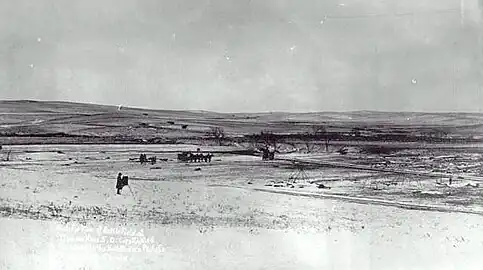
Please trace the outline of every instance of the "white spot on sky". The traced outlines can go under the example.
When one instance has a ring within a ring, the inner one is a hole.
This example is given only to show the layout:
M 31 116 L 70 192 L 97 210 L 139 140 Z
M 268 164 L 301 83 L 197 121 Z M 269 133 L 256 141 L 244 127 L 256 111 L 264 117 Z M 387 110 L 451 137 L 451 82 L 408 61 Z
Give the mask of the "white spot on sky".
M 296 50 L 297 46 L 296 47 L 295 45 L 291 47 L 290 50 L 292 52 L 294 52 Z
M 39 36 L 37 39 L 37 42 L 41 42 L 42 40 Z
M 231 60 L 230 56 L 227 56 L 226 54 L 225 58 L 228 62 L 229 61 Z
M 29 66 L 30 68 L 34 68 L 34 64 L 30 64 Z
M 323 16 L 325 17 L 320 21 L 320 24 L 324 24 L 327 19 L 327 16 Z
M 175 40 L 176 40 L 176 33 L 173 33 L 172 35 L 172 39 Z
M 346 5 L 344 3 L 340 3 L 340 4 L 338 5 L 342 7 Z
M 413 83 L 411 84 L 417 84 L 417 81 L 414 77 L 411 82 Z

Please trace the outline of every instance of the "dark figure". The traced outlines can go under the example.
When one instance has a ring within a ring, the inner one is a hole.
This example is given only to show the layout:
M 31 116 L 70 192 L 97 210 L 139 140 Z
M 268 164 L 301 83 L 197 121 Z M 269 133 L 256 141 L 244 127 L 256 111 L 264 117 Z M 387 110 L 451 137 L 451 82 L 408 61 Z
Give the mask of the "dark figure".
M 207 155 L 207 159 L 209 163 L 210 161 L 210 164 L 213 156 L 214 155 L 210 153 Z
M 123 182 L 122 175 L 120 172 L 117 177 L 116 187 L 117 191 L 118 196 L 119 195 L 121 194 L 120 192 L 123 187 Z
M 450 177 L 449 180 L 449 185 L 452 185 L 452 177 Z
M 147 158 L 146 154 L 141 154 L 140 157 L 140 163 L 142 164 L 147 162 Z
M 269 160 L 274 160 L 275 152 L 274 151 L 270 151 L 269 154 Z
M 155 157 L 150 157 L 149 160 L 151 163 L 152 164 L 154 165 L 156 162 L 156 157 L 154 156 Z
M 262 151 L 262 160 L 268 160 L 269 158 L 269 152 L 268 148 L 263 148 Z

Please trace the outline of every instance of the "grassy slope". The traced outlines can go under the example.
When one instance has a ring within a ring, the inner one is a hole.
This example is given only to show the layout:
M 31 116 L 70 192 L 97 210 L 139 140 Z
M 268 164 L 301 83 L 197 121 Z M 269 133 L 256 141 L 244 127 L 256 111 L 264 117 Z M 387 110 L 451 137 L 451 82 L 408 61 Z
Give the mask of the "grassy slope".
M 157 137 L 169 138 L 192 137 L 204 136 L 212 126 L 222 126 L 228 135 L 243 135 L 257 133 L 268 130 L 277 133 L 300 133 L 310 131 L 313 125 L 325 125 L 330 131 L 349 132 L 355 127 L 359 127 L 390 133 L 405 132 L 424 132 L 436 129 L 441 129 L 454 135 L 459 136 L 479 135 L 483 133 L 483 114 L 453 113 L 417 113 L 373 112 L 365 111 L 341 113 L 335 112 L 305 113 L 273 113 L 229 114 L 200 111 L 186 111 L 152 110 L 124 107 L 120 111 L 114 106 L 65 102 L 33 101 L 19 100 L 21 101 L 0 101 L 0 136 L 34 135 L 56 133 L 63 133 L 71 135 L 76 135 L 102 137 L 121 136 L 147 139 Z M 182 129 L 182 125 L 188 125 L 188 129 Z M 16 140 L 11 138 L 7 142 Z

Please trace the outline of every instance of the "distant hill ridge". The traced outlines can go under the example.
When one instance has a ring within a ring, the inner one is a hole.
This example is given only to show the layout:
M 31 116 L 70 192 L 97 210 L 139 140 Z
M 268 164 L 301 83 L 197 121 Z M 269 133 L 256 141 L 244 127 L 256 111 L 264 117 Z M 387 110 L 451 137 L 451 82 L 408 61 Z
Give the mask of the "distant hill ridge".
M 198 114 L 231 115 L 263 116 L 302 115 L 310 115 L 314 116 L 319 115 L 324 115 L 328 116 L 333 115 L 362 116 L 380 117 L 395 116 L 411 116 L 415 117 L 420 116 L 448 116 L 452 117 L 465 116 L 470 116 L 483 117 L 483 113 L 469 112 L 430 112 L 390 111 L 363 110 L 349 111 L 331 111 L 309 112 L 286 112 L 282 111 L 264 112 L 218 112 L 206 110 L 172 110 L 132 107 L 122 105 L 122 109 L 126 111 L 147 112 L 166 112 L 181 113 L 179 112 Z M 46 110 L 64 109 L 68 108 L 87 109 L 98 111 L 117 111 L 119 106 L 91 103 L 86 103 L 66 101 L 32 100 L 0 100 L 0 113 L 7 108 L 13 109 L 18 108 L 33 107 L 42 108 Z
M 349 112 L 317 112 L 295 113 L 291 112 L 231 113 L 222 113 L 198 110 L 163 110 L 123 107 L 119 110 L 119 106 L 62 101 L 0 100 L 0 135 L 5 143 L 31 143 L 33 139 L 25 138 L 30 136 L 41 138 L 33 140 L 37 143 L 67 141 L 58 137 L 71 137 L 71 142 L 77 142 L 80 138 L 88 142 L 130 141 L 135 142 L 150 140 L 155 141 L 173 141 L 193 139 L 203 139 L 210 136 L 210 129 L 220 126 L 229 137 L 237 137 L 256 134 L 267 131 L 279 134 L 308 134 L 322 126 L 328 131 L 352 140 L 351 134 L 360 128 L 362 136 L 376 137 L 382 135 L 413 134 L 409 136 L 428 136 L 427 134 L 446 134 L 456 138 L 464 138 L 481 137 L 483 133 L 483 114 L 469 113 L 436 113 L 357 111 Z M 53 136 L 57 137 L 54 139 L 42 139 Z

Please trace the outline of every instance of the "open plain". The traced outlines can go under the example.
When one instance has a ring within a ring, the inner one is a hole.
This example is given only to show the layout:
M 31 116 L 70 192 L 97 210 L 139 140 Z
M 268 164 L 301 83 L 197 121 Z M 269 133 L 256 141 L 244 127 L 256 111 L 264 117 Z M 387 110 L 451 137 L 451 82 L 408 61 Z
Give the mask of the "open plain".
M 159 111 L 57 102 L 3 101 L 0 107 L 2 145 L 0 167 L 0 209 L 1 269 L 481 269 L 483 244 L 483 143 L 480 139 L 483 114 L 405 114 L 368 112 L 292 114 L 222 114 L 207 112 Z M 211 162 L 181 162 L 176 155 L 186 151 L 198 150 L 215 154 Z M 273 146 L 276 151 L 274 160 L 262 160 L 259 149 L 265 145 Z M 129 177 L 129 184 L 116 196 L 116 177 L 119 172 Z M 139 163 L 140 153 L 158 157 L 156 163 Z M 222 128 L 223 136 L 217 137 L 212 128 Z

